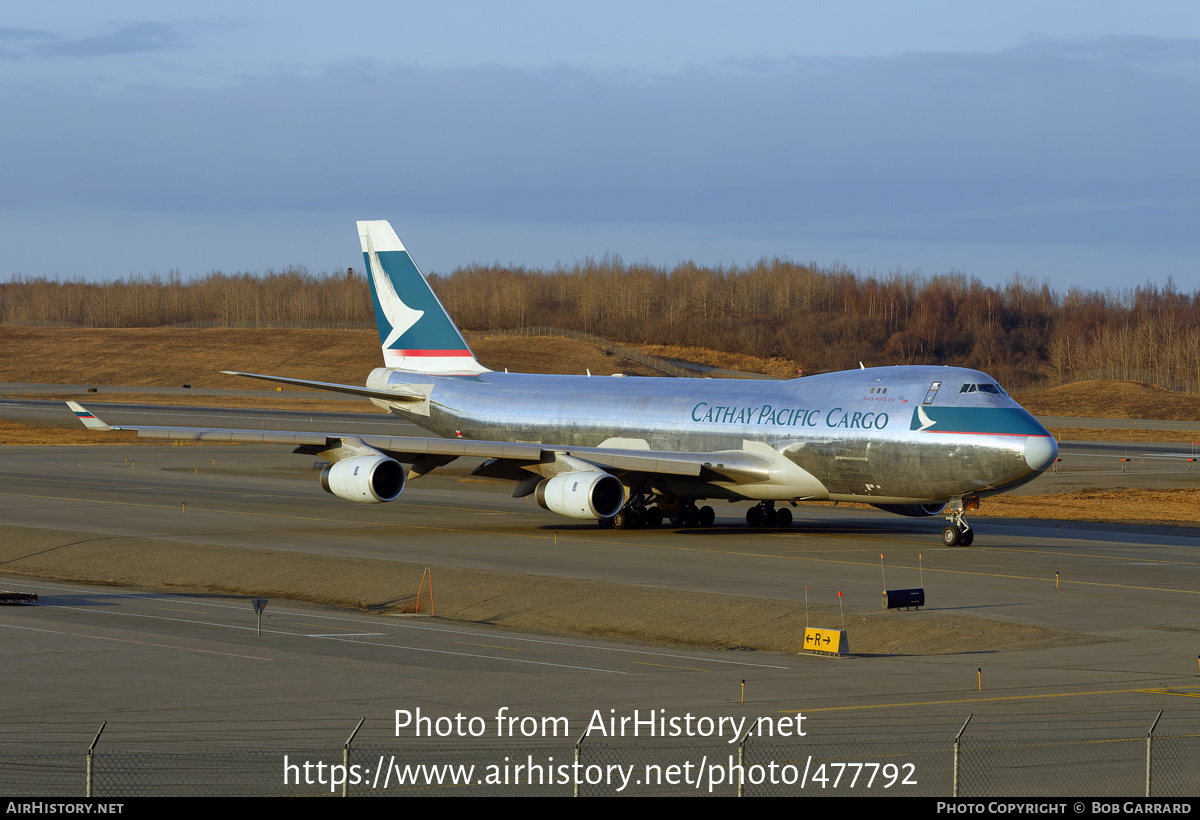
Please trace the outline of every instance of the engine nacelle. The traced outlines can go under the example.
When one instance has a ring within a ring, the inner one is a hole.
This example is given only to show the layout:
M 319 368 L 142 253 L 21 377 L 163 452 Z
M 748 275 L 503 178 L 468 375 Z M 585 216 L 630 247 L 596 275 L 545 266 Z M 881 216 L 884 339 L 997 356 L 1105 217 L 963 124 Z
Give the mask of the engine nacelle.
M 578 519 L 596 519 L 613 517 L 625 503 L 624 485 L 614 475 L 600 471 L 575 471 L 561 474 L 540 483 L 535 490 L 535 497 L 539 505 L 545 509 L 566 516 Z
M 320 481 L 324 490 L 340 498 L 361 503 L 375 503 L 392 501 L 400 495 L 405 485 L 405 470 L 399 462 L 384 455 L 371 456 L 367 455 L 343 459 L 327 466 L 321 472 Z
M 876 504 L 872 506 L 890 513 L 911 517 L 925 517 L 938 515 L 944 511 L 947 505 L 946 503 L 931 503 L 927 504 L 892 505 L 888 504 Z

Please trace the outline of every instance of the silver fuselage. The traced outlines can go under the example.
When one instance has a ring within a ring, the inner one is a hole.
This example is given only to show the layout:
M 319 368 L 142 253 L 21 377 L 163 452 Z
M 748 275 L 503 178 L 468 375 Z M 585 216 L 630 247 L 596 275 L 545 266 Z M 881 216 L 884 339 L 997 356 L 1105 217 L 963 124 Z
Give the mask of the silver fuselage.
M 786 500 L 827 499 L 886 504 L 926 503 L 996 493 L 1029 482 L 1053 463 L 1058 447 L 1046 429 L 1005 393 L 959 392 L 962 385 L 996 383 L 982 372 L 954 367 L 911 366 L 873 368 L 812 376 L 787 381 L 531 375 L 490 372 L 471 376 L 425 376 L 384 368 L 373 371 L 367 385 L 377 389 L 400 385 L 420 390 L 428 400 L 414 404 L 375 402 L 441 436 L 542 444 L 557 447 L 599 447 L 695 453 L 751 453 L 770 459 L 774 466 L 760 480 L 735 482 L 661 479 L 654 489 L 679 496 Z

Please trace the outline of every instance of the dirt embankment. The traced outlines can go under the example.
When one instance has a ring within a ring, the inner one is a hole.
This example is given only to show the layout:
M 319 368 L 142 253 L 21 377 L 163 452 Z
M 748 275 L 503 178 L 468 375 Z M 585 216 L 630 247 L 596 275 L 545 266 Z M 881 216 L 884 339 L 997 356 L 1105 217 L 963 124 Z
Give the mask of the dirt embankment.
M 189 383 L 198 388 L 262 388 L 263 384 L 220 374 L 223 369 L 289 375 L 315 380 L 360 383 L 371 370 L 382 363 L 375 331 L 312 329 L 190 329 L 166 328 L 92 329 L 0 326 L 0 346 L 7 354 L 0 359 L 0 382 L 139 385 L 171 387 Z M 1014 398 L 1036 415 L 1200 421 L 1200 395 L 1173 392 L 1157 386 L 1131 382 L 1086 381 L 1055 388 L 1014 394 Z M 657 375 L 655 371 L 589 343 L 561 337 L 524 337 L 471 333 L 469 341 L 481 362 L 494 369 L 538 373 Z M 766 359 L 701 348 L 644 346 L 645 353 L 734 370 L 780 376 L 795 376 L 797 363 L 784 359 Z
M 797 377 L 800 366 L 796 361 L 783 358 L 765 358 L 704 348 L 660 345 L 640 345 L 636 348 L 649 355 L 685 362 L 702 364 L 722 369 L 788 378 Z
M 0 383 L 95 384 L 172 387 L 263 389 L 269 384 L 221 374 L 225 370 L 284 375 L 321 381 L 361 384 L 371 370 L 382 365 L 378 335 L 373 331 L 310 329 L 201 329 L 155 328 L 100 329 L 0 327 L 0 346 L 7 354 L 0 358 Z M 656 371 L 586 342 L 556 337 L 472 336 L 470 344 L 480 361 L 492 369 L 519 372 L 611 375 L 618 372 L 634 375 L 662 375 Z M 300 389 L 283 386 L 283 392 Z

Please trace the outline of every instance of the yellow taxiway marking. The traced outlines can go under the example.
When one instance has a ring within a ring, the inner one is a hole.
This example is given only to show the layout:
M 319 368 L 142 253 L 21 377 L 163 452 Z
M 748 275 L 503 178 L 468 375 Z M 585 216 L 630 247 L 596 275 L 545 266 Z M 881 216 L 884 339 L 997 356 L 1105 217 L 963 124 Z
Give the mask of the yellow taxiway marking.
M 1194 692 L 1176 692 L 1161 688 L 1157 688 L 1151 689 L 1138 690 L 1146 693 L 1191 697 L 1200 697 L 1200 693 Z
M 1036 550 L 1013 547 L 998 547 L 994 549 L 1006 552 L 1018 552 L 1043 555 L 1051 555 L 1071 557 L 1093 558 L 1099 560 L 1107 560 L 1130 561 L 1150 563 L 1159 563 L 1168 565 L 1199 566 L 1200 562 L 1179 561 L 1173 560 L 1149 558 L 1142 556 L 1121 556 L 1097 554 L 1075 553 L 1047 550 Z
M 698 671 L 709 672 L 712 670 L 697 668 L 677 666 L 644 662 L 640 662 L 634 661 L 635 665 L 643 665 L 692 671 Z
M 988 697 L 878 704 L 868 704 L 852 706 L 842 706 L 807 709 L 780 710 L 784 713 L 801 713 L 874 709 L 899 708 L 916 706 L 995 702 L 1021 700 L 1027 700 L 1098 695 L 1136 693 L 1159 694 L 1176 694 L 1157 689 L 1127 689 L 1123 690 L 1104 690 Z

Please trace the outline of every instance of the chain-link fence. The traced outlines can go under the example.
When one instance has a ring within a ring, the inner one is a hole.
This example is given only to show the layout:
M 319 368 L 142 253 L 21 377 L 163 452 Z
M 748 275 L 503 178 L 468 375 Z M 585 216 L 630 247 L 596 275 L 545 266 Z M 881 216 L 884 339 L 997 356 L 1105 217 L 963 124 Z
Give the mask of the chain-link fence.
M 837 796 L 892 795 L 970 798 L 1004 796 L 1176 797 L 1200 794 L 1200 735 L 1121 737 L 974 737 L 969 734 L 938 740 L 892 736 L 834 741 L 746 736 L 737 739 L 679 740 L 674 738 L 523 740 L 401 742 L 391 746 L 302 747 L 289 750 L 111 750 L 100 747 L 69 753 L 36 753 L 0 748 L 0 790 L 10 794 L 53 797 L 230 796 Z

